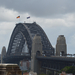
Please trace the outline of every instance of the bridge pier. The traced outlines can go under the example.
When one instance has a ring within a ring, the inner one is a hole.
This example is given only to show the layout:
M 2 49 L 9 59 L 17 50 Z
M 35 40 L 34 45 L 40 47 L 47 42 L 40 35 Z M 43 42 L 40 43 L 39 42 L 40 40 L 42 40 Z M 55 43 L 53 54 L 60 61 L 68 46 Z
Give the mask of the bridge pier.
M 1 54 L 1 63 L 4 63 L 3 58 L 6 54 L 6 50 L 5 46 L 3 46 Z
M 46 69 L 45 68 L 46 72 L 45 74 L 48 75 L 58 75 L 58 72 L 54 70 Z
M 49 69 L 44 69 L 46 70 L 45 74 L 48 75 L 58 75 L 58 71 Z
M 56 50 L 56 55 L 59 56 L 63 56 L 67 54 L 67 48 L 66 41 L 64 35 L 60 35 L 57 39 Z
M 31 58 L 31 71 L 34 72 L 38 73 L 39 75 L 40 71 L 41 63 L 40 65 L 41 61 L 40 63 L 36 58 L 36 55 L 41 55 L 42 51 L 42 45 L 41 40 L 41 36 L 37 35 L 35 35 L 33 39 L 32 45 Z

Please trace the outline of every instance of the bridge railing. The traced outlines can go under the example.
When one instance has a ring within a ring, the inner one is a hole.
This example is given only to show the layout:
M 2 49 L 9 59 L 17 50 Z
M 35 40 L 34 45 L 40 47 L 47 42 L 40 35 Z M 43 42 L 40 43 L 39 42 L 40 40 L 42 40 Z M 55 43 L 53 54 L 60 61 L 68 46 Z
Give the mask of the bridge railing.
M 75 57 L 75 54 L 64 54 L 63 56 L 71 57 Z

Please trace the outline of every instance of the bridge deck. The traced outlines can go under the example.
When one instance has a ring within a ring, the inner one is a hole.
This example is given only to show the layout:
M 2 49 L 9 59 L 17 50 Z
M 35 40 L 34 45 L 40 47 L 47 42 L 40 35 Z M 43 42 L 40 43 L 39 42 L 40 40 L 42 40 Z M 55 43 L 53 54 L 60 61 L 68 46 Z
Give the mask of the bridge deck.
M 71 57 L 61 56 L 49 56 L 51 57 L 43 56 L 36 56 L 37 59 L 42 60 L 44 59 L 49 60 L 59 61 L 63 61 L 66 62 L 64 61 L 69 62 L 75 62 L 75 57 Z
M 21 60 L 25 59 L 26 60 L 30 60 L 30 58 L 31 60 L 30 55 L 16 55 L 12 56 L 7 56 L 3 58 L 4 62 L 7 63 L 14 63 L 15 61 L 15 63 L 20 61 Z

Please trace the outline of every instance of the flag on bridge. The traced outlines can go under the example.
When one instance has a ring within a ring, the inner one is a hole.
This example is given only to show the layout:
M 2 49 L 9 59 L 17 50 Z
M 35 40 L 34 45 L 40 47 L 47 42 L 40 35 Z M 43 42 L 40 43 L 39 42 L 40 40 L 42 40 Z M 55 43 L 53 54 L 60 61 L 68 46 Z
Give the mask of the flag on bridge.
M 18 18 L 20 18 L 20 16 L 15 17 Z
M 27 17 L 27 19 L 31 18 L 29 17 L 31 16 Z

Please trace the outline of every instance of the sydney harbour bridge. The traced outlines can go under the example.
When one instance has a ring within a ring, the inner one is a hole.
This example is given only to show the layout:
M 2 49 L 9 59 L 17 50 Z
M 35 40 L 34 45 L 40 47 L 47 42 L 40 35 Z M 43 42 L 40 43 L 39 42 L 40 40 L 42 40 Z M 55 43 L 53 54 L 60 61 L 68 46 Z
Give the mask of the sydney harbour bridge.
M 43 53 L 49 54 L 48 53 L 51 55 L 54 55 L 54 49 L 51 44 L 44 31 L 39 25 L 34 22 L 35 23 L 22 23 L 16 24 L 16 26 L 13 31 L 11 36 L 8 48 L 6 55 L 6 57 L 4 59 L 7 63 L 10 62 L 12 63 L 15 62 L 19 63 L 17 62 L 24 58 L 27 59 L 31 59 L 31 55 L 32 43 L 33 37 L 37 34 L 39 34 L 40 35 L 42 40 L 41 40 L 43 49 Z
M 55 70 L 59 70 L 66 66 L 71 66 L 73 65 L 74 67 L 75 63 L 75 58 L 60 57 L 54 57 L 55 51 L 50 42 L 46 34 L 42 28 L 35 22 L 33 23 L 20 23 L 16 24 L 16 25 L 12 33 L 9 43 L 8 49 L 6 54 L 7 55 L 3 57 L 3 61 L 6 63 L 15 63 L 19 64 L 19 61 L 24 59 L 27 60 L 31 60 L 32 46 L 33 39 L 35 35 L 37 35 L 41 36 L 42 48 L 42 54 L 45 54 L 46 57 L 37 55 L 39 56 L 35 57 L 38 59 L 37 60 L 41 61 L 41 67 Z

